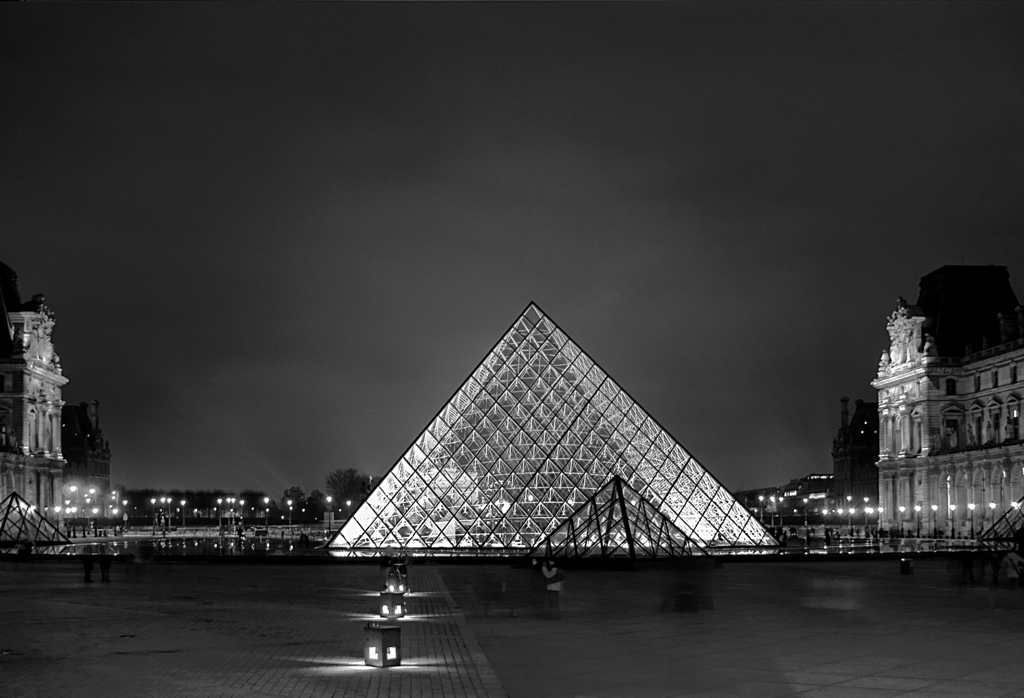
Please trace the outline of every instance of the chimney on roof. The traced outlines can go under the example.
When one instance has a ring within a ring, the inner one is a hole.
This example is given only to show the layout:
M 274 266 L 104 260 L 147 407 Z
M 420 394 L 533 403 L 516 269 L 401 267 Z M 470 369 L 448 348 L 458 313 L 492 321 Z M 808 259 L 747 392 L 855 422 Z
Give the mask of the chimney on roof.
M 1009 342 L 1020 336 L 1020 328 L 1017 316 L 1000 313 L 997 316 L 999 322 L 1000 332 L 1000 342 L 1005 343 Z
M 93 430 L 98 432 L 100 430 L 99 419 L 99 401 L 95 400 L 88 403 L 87 412 L 88 417 Z
M 844 396 L 841 400 L 841 428 L 847 428 L 849 423 L 849 415 L 848 408 L 849 398 Z

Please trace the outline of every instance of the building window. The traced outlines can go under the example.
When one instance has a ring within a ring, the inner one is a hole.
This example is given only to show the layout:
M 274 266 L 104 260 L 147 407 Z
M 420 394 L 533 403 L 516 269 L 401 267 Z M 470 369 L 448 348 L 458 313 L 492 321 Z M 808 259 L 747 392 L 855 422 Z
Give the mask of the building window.
M 1014 364 L 1010 366 L 1010 383 L 1016 383 L 1018 379 L 1017 370 L 1017 366 L 1018 365 Z
M 4 375 L 0 375 L 0 392 L 4 392 L 6 391 L 5 384 L 6 377 Z
M 946 396 L 955 396 L 957 393 L 957 381 L 951 378 L 946 380 L 945 384 L 946 388 Z
M 998 369 L 996 369 L 992 371 L 992 387 L 997 389 L 998 385 Z
M 981 390 L 981 379 L 980 374 L 974 374 L 974 391 L 977 392 Z

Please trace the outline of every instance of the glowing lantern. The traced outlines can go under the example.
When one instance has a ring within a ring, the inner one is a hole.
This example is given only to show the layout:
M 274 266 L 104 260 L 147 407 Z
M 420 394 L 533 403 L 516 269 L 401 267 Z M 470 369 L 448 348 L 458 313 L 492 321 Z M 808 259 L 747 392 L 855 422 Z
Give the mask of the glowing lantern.
M 406 613 L 406 601 L 403 593 L 380 592 L 380 615 L 385 618 L 391 619 L 395 619 L 404 617 Z
M 371 623 L 366 626 L 366 637 L 364 647 L 364 661 L 367 666 L 386 667 L 397 666 L 401 663 L 400 640 L 400 627 L 383 625 L 376 623 Z

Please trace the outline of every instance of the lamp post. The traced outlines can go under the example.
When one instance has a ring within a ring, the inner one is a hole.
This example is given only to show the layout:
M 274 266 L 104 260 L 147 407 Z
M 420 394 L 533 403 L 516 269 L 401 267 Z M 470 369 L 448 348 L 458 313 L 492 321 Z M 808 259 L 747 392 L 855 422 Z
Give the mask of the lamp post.
M 350 510 L 351 504 L 351 500 L 346 500 L 346 521 L 351 518 Z
M 995 516 L 996 502 L 989 502 L 990 514 L 990 525 L 994 525 L 995 521 Z
M 852 512 L 853 510 L 849 503 L 852 501 L 852 495 L 847 494 L 846 498 L 848 505 L 847 509 L 848 521 L 848 535 L 852 540 Z
M 955 519 L 957 506 L 956 504 L 948 504 L 949 511 L 950 525 L 950 537 L 951 539 L 955 537 L 956 527 L 956 523 Z
M 333 501 L 333 497 L 331 495 L 327 495 L 326 498 L 327 508 L 331 515 L 327 517 L 328 522 L 333 522 L 333 510 L 331 506 L 331 502 Z
M 808 502 L 808 498 L 803 498 L 804 510 L 803 508 L 804 517 L 804 521 L 805 535 L 806 537 L 808 527 L 807 510 Z
M 287 500 L 287 502 L 289 509 L 289 527 L 293 526 L 292 525 L 292 510 L 293 500 Z
M 265 526 L 268 530 L 268 536 L 269 534 L 269 507 L 270 497 L 264 497 L 265 511 Z
M 155 507 L 156 499 L 151 497 L 152 512 L 153 520 L 153 525 L 152 532 L 155 536 L 156 528 L 156 511 Z
M 932 524 L 933 522 L 932 531 L 932 538 L 935 539 L 937 538 L 936 520 L 938 505 L 932 503 L 931 507 L 932 514 Z
M 763 514 L 764 498 L 763 494 L 758 496 L 759 504 L 759 520 L 763 525 Z
M 902 539 L 904 536 L 904 515 L 906 510 L 906 506 L 900 505 L 898 509 L 900 513 L 900 538 Z
M 877 521 L 876 533 L 876 537 L 880 537 L 881 528 L 882 516 L 884 509 L 880 505 L 877 509 L 878 516 Z
M 915 516 L 916 528 L 917 529 L 916 533 L 916 537 L 920 539 L 920 517 L 921 505 L 914 505 Z
M 218 507 L 217 505 L 218 519 L 218 532 L 221 532 L 223 530 L 222 519 L 222 511 L 221 506 L 223 502 L 223 498 L 218 498 L 217 501 Z
M 185 525 L 185 514 L 186 500 L 182 499 L 180 502 L 182 515 L 182 526 L 184 529 Z
M 974 512 L 976 504 L 972 502 L 967 505 L 970 512 L 971 524 L 970 535 L 973 540 L 975 533 Z

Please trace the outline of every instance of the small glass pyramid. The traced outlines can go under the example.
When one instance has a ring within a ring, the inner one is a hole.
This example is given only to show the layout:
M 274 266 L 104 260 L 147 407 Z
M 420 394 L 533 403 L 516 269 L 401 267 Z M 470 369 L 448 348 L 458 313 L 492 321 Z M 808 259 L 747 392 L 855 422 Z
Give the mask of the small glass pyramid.
M 32 505 L 15 492 L 13 492 L 0 503 L 0 549 L 10 549 L 20 542 L 30 542 L 36 546 L 67 545 L 72 542 L 63 534 Z
M 978 536 L 979 540 L 985 541 L 1009 543 L 1019 541 L 1024 542 L 1024 513 L 1022 509 L 1024 505 L 1024 497 L 1020 501 L 1014 502 L 1009 510 L 993 523 L 991 527 Z
M 330 542 L 328 548 L 355 552 L 394 547 L 428 549 L 434 554 L 520 554 L 532 549 L 617 474 L 701 547 L 778 545 L 755 518 L 532 302 Z
M 599 557 L 658 558 L 703 555 L 703 551 L 649 502 L 616 475 L 529 553 L 550 558 L 581 557 Z

